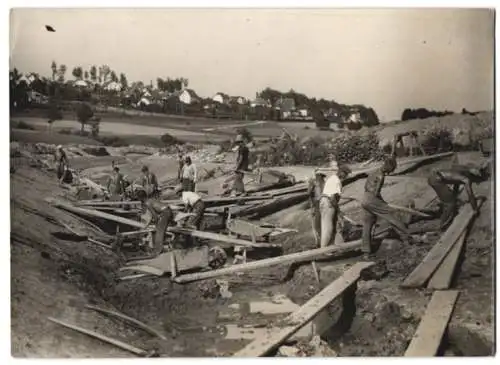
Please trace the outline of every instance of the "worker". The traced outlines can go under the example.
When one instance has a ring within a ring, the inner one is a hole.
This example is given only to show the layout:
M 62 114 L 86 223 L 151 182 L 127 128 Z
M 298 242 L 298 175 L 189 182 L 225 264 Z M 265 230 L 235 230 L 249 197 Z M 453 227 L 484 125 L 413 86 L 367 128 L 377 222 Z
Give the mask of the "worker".
M 378 218 L 386 220 L 390 225 L 394 227 L 401 237 L 402 241 L 408 244 L 413 244 L 411 237 L 405 224 L 398 219 L 396 215 L 396 211 L 385 202 L 381 195 L 381 191 L 385 180 L 385 176 L 393 172 L 397 166 L 397 162 L 393 155 L 385 159 L 381 168 L 372 173 L 367 177 L 364 189 L 365 190 L 362 202 L 363 216 L 362 251 L 367 255 L 371 255 L 373 250 L 372 239 L 372 230 Z
M 192 162 L 190 156 L 186 156 L 184 159 L 184 164 L 182 168 L 181 177 L 181 182 L 183 189 L 183 191 L 187 192 L 189 191 L 194 192 L 196 188 L 197 175 L 197 171 L 196 167 Z
M 69 168 L 69 163 L 66 152 L 63 149 L 62 145 L 57 145 L 54 157 L 56 161 L 57 165 L 57 176 L 61 184 L 63 182 L 65 178 L 66 172 Z
M 245 191 L 243 179 L 244 179 L 244 172 L 249 171 L 249 148 L 245 145 L 243 136 L 241 134 L 237 134 L 235 141 L 235 146 L 233 150 L 237 152 L 237 156 L 235 168 L 232 175 L 223 183 L 224 194 L 239 195 L 244 194 Z
M 184 158 L 181 152 L 179 152 L 178 155 L 178 175 L 177 173 L 178 182 L 181 183 L 182 181 L 182 174 L 184 163 Z
M 349 170 L 343 166 L 340 170 L 338 164 L 335 160 L 331 160 L 329 168 L 317 169 L 318 174 L 322 174 L 328 176 L 325 181 L 319 201 L 319 210 L 321 218 L 320 229 L 321 233 L 320 238 L 320 247 L 324 248 L 331 244 L 331 243 L 338 244 L 343 241 L 342 237 L 337 231 L 339 211 L 339 202 L 342 190 L 342 181 L 347 175 Z
M 319 201 L 322 194 L 323 189 L 325 182 L 325 174 L 317 169 L 314 173 L 313 178 L 309 179 L 308 184 L 308 194 L 310 205 L 311 218 L 313 235 L 315 239 L 316 245 L 319 246 L 321 234 L 321 216 L 319 206 Z
M 456 214 L 457 208 L 457 203 L 459 192 L 459 187 L 463 185 L 468 195 L 469 201 L 476 215 L 479 209 L 472 188 L 472 183 L 479 183 L 488 179 L 490 166 L 488 162 L 485 162 L 480 165 L 472 165 L 453 164 L 450 168 L 444 169 L 434 169 L 431 173 L 428 179 L 428 183 L 436 193 L 440 201 L 441 208 L 440 229 L 445 230 L 453 220 Z M 453 185 L 453 189 L 450 189 L 449 185 Z
M 125 189 L 123 180 L 123 176 L 120 171 L 120 169 L 116 166 L 114 166 L 113 169 L 112 175 L 109 179 L 107 184 L 107 188 L 113 198 L 115 199 L 119 197 L 120 199 L 122 198 L 124 193 L 125 193 Z
M 194 229 L 199 229 L 201 226 L 201 221 L 202 221 L 205 209 L 205 205 L 201 197 L 197 193 L 190 191 L 182 191 L 182 201 L 185 206 L 186 212 L 195 214 L 189 218 L 187 222 L 187 226 Z
M 148 166 L 143 166 L 141 170 L 141 171 L 143 175 L 141 179 L 141 184 L 143 187 L 145 191 L 148 198 L 157 198 L 159 197 L 159 193 L 158 182 L 156 175 L 150 171 L 149 170 Z

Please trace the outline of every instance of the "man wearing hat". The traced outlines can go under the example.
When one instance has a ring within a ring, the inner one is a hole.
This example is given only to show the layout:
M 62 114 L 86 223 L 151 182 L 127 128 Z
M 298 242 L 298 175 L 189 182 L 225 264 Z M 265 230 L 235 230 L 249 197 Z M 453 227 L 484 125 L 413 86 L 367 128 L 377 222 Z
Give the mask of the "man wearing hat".
M 363 209 L 363 226 L 362 241 L 363 245 L 362 249 L 365 254 L 371 254 L 373 249 L 372 242 L 372 230 L 378 218 L 385 220 L 400 234 L 402 241 L 408 244 L 412 243 L 411 237 L 405 224 L 398 219 L 396 215 L 396 211 L 389 206 L 384 200 L 381 195 L 381 191 L 385 180 L 385 176 L 393 172 L 397 166 L 396 159 L 392 156 L 385 159 L 382 167 L 368 176 L 365 183 L 363 200 L 361 205 Z
M 470 202 L 476 214 L 479 212 L 477 203 L 472 188 L 472 183 L 478 184 L 487 180 L 490 174 L 490 163 L 487 161 L 480 165 L 468 164 L 453 164 L 451 168 L 443 169 L 436 169 L 432 171 L 428 179 L 428 183 L 433 188 L 440 201 L 441 209 L 440 228 L 444 231 L 453 220 L 456 214 L 459 191 L 459 187 L 463 185 L 467 193 Z M 450 189 L 449 185 L 452 185 L 454 189 Z
M 316 174 L 328 176 L 325 181 L 319 201 L 319 210 L 321 218 L 321 224 L 320 228 L 321 232 L 320 239 L 320 247 L 326 247 L 333 242 L 336 243 L 343 241 L 341 235 L 337 235 L 337 227 L 339 211 L 339 202 L 342 190 L 342 181 L 346 176 L 346 171 L 348 170 L 343 169 L 340 171 L 337 163 L 334 159 L 330 164 L 328 168 L 320 168 L 316 170 Z
M 159 193 L 158 182 L 155 174 L 150 171 L 149 170 L 148 166 L 143 166 L 141 170 L 142 174 L 141 183 L 145 191 L 148 198 L 153 197 L 158 197 Z

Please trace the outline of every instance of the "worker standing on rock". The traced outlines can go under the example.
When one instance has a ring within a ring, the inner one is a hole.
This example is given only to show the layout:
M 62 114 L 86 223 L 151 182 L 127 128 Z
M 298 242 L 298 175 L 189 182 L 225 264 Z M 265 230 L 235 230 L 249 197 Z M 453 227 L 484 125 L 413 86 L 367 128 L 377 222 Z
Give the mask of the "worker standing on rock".
M 146 196 L 149 198 L 157 198 L 159 197 L 159 193 L 158 182 L 156 175 L 150 171 L 149 170 L 148 166 L 143 166 L 141 170 L 143 175 L 141 180 L 141 184 L 146 192 Z
M 398 219 L 396 215 L 396 211 L 389 206 L 384 200 L 381 195 L 381 191 L 387 174 L 391 173 L 397 168 L 397 163 L 395 158 L 392 156 L 385 159 L 382 167 L 369 175 L 366 181 L 364 190 L 365 190 L 362 204 L 364 218 L 363 225 L 362 241 L 363 245 L 362 249 L 365 254 L 371 254 L 373 250 L 372 239 L 372 230 L 378 218 L 384 219 L 397 230 L 401 237 L 403 242 L 408 244 L 412 244 L 411 237 L 405 224 Z
M 197 175 L 197 171 L 196 167 L 192 162 L 191 158 L 187 155 L 184 160 L 184 164 L 182 168 L 181 177 L 182 190 L 185 192 L 194 192 L 196 187 Z
M 62 145 L 57 145 L 55 153 L 55 157 L 54 155 L 57 165 L 57 176 L 61 184 L 63 182 L 65 178 L 66 172 L 69 168 L 69 164 L 68 159 L 66 153 L 63 149 Z
M 112 175 L 108 181 L 107 188 L 110 193 L 113 200 L 117 199 L 118 198 L 122 198 L 125 191 L 124 180 L 123 176 L 120 171 L 120 169 L 116 166 L 114 166 Z
M 178 155 L 178 172 L 177 176 L 179 184 L 180 183 L 182 183 L 182 174 L 184 163 L 184 158 L 181 152 L 179 152 Z
M 436 193 L 440 201 L 441 208 L 440 229 L 445 230 L 453 220 L 457 212 L 457 204 L 459 193 L 459 187 L 463 185 L 468 195 L 470 204 L 476 213 L 478 213 L 478 206 L 472 188 L 473 182 L 478 184 L 488 179 L 490 165 L 486 162 L 479 166 L 455 164 L 450 168 L 446 169 L 434 169 L 431 173 L 428 179 L 428 183 Z M 449 185 L 453 185 L 453 189 L 450 189 Z
M 342 190 L 342 179 L 345 178 L 347 170 L 343 168 L 341 172 L 339 172 L 338 164 L 334 159 L 328 168 L 321 168 L 317 170 L 318 174 L 327 176 L 319 201 L 319 209 L 321 217 L 321 221 L 320 230 L 321 230 L 320 247 L 325 248 L 333 242 L 336 244 L 343 242 L 341 235 L 337 235 L 337 229 L 339 210 L 339 202 Z
M 245 191 L 243 179 L 244 179 L 244 172 L 249 171 L 249 148 L 245 145 L 243 136 L 240 134 L 236 136 L 235 143 L 236 144 L 235 149 L 237 153 L 236 165 L 232 176 L 223 183 L 223 188 L 226 189 L 231 181 L 232 179 L 232 185 L 230 189 L 225 191 L 225 194 L 229 193 L 233 193 L 235 195 L 239 195 L 244 194 Z

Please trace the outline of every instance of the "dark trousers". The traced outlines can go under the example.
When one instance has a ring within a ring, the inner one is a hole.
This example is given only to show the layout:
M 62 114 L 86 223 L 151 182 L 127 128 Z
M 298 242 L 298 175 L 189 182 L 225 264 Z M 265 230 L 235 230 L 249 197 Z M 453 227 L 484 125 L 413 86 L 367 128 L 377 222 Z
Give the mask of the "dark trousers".
M 311 204 L 311 217 L 313 233 L 314 234 L 317 245 L 319 246 L 320 239 L 321 235 L 321 215 L 319 207 L 319 201 L 315 200 Z
M 432 173 L 428 179 L 428 184 L 432 187 L 440 201 L 441 209 L 440 227 L 445 228 L 454 218 L 456 214 L 459 184 L 454 184 L 453 190 L 444 182 L 442 180 L 436 173 Z
M 378 218 L 380 218 L 388 222 L 400 235 L 403 241 L 408 242 L 410 238 L 409 232 L 405 224 L 396 217 L 395 210 L 390 207 L 386 202 L 381 199 L 370 194 L 371 195 L 365 195 L 362 205 L 363 211 L 363 226 L 362 241 L 363 245 L 362 250 L 366 253 L 371 253 L 373 249 L 372 242 L 372 230 Z
M 195 183 L 193 180 L 185 178 L 184 177 L 181 181 L 183 191 L 189 191 L 194 192 L 195 190 Z
M 197 229 L 200 229 L 205 209 L 205 205 L 203 201 L 202 200 L 198 200 L 193 206 L 191 209 L 191 213 L 195 214 L 194 215 L 194 216 L 189 217 L 188 222 L 189 225 L 193 226 Z

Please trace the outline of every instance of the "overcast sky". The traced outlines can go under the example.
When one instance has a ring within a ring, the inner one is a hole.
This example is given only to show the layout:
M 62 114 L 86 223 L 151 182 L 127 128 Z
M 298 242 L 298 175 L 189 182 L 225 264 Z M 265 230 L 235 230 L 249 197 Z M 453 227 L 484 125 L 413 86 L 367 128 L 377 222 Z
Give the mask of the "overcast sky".
M 155 9 L 134 10 L 120 9 L 19 9 L 11 12 L 11 64 L 22 72 L 33 71 L 49 77 L 51 61 L 68 66 L 67 78 L 71 76 L 72 67 L 80 65 L 88 70 L 92 64 L 108 64 L 116 73 L 124 72 L 130 81 L 156 82 L 156 77 L 187 77 L 190 85 L 202 97 L 212 96 L 218 91 L 255 98 L 255 92 L 268 86 L 284 91 L 292 88 L 311 97 L 331 99 L 348 104 L 361 103 L 374 108 L 382 120 L 398 119 L 405 107 L 421 107 L 459 111 L 464 107 L 470 110 L 489 110 L 493 109 L 494 29 L 494 12 L 487 10 L 423 10 L 354 9 L 280 10 L 227 10 L 207 9 L 201 10 Z M 44 24 L 51 24 L 57 33 L 45 32 Z

